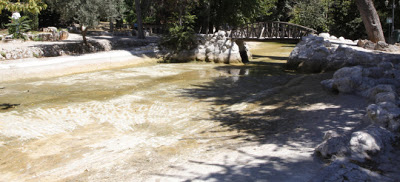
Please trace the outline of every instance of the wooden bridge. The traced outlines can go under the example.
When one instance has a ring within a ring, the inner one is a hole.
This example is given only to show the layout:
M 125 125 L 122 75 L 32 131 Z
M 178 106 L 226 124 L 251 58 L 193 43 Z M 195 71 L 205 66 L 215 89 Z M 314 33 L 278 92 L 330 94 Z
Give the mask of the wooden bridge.
M 299 25 L 286 22 L 270 21 L 262 22 L 247 24 L 238 28 L 232 30 L 231 34 L 231 38 L 236 40 L 259 41 L 283 41 L 287 40 L 292 41 L 297 41 L 301 39 L 301 37 L 305 36 L 311 33 L 317 33 L 317 31 L 313 29 Z

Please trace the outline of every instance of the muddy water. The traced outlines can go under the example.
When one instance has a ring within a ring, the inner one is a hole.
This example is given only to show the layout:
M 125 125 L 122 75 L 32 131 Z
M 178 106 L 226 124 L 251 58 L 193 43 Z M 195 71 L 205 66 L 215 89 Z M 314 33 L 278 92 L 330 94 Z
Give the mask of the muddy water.
M 233 145 L 246 140 L 240 130 L 220 125 L 215 113 L 222 110 L 254 107 L 258 97 L 266 90 L 282 86 L 297 76 L 283 70 L 282 66 L 294 46 L 289 44 L 265 43 L 252 44 L 253 61 L 244 66 L 230 66 L 202 63 L 172 64 L 160 64 L 80 74 L 41 80 L 19 81 L 0 85 L 0 181 L 109 181 L 145 180 L 154 175 L 160 173 L 177 161 L 200 152 L 205 152 L 211 147 Z

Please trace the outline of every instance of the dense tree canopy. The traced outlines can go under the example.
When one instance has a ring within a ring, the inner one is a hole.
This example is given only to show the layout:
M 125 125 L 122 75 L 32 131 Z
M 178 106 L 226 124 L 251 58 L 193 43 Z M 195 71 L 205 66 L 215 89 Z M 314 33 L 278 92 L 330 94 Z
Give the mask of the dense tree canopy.
M 107 21 L 119 20 L 132 25 L 137 24 L 137 10 L 135 4 L 140 4 L 141 15 L 143 24 L 152 24 L 169 26 L 177 24 L 188 26 L 193 32 L 197 32 L 205 33 L 222 28 L 229 29 L 247 23 L 259 21 L 281 21 L 290 22 L 313 28 L 319 31 L 325 31 L 335 35 L 353 39 L 366 38 L 366 33 L 363 22 L 354 0 L 243 0 L 86 0 L 0 0 L 0 11 L 5 9 L 6 14 L 0 14 L 0 20 L 6 20 L 10 16 L 10 12 L 19 11 L 33 19 L 38 18 L 38 13 L 43 11 L 49 4 L 51 11 L 45 10 L 46 17 L 39 15 L 39 21 L 31 21 L 45 23 L 40 19 L 51 17 L 57 18 L 61 21 L 82 23 L 86 27 L 94 27 L 100 20 Z M 381 21 L 385 35 L 388 35 L 391 28 L 390 24 L 385 23 L 386 18 L 391 16 L 391 10 L 385 6 L 384 1 L 373 1 Z M 399 28 L 400 18 L 395 18 L 395 28 Z M 398 8 L 395 9 L 395 17 L 400 17 L 400 12 Z M 399 8 L 398 1 L 395 1 Z
M 80 25 L 84 43 L 87 44 L 86 37 L 86 33 L 89 27 L 90 28 L 96 27 L 99 23 L 101 17 L 115 17 L 122 16 L 124 8 L 121 8 L 125 5 L 123 0 L 48 0 L 47 3 L 59 11 L 62 19 L 67 20 L 73 19 L 75 21 Z
M 34 13 L 38 13 L 44 9 L 48 8 L 47 7 L 47 5 L 41 0 L 17 0 L 1 0 L 0 3 L 0 14 L 2 10 L 5 9 L 12 12 L 16 11 L 21 12 L 21 11 Z

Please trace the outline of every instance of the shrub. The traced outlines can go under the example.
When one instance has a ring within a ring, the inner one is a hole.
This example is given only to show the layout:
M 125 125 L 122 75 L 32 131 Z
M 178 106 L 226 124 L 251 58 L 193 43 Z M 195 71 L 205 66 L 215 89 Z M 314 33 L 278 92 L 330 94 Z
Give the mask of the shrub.
M 197 16 L 193 15 L 188 14 L 179 18 L 181 18 L 179 22 L 177 19 L 170 21 L 173 22 L 169 26 L 167 34 L 162 37 L 160 45 L 165 48 L 166 48 L 175 52 L 179 52 L 185 50 L 190 50 L 196 47 L 197 46 L 197 42 L 195 32 L 193 29 L 193 24 L 196 17 Z
M 11 22 L 11 23 L 5 25 L 8 27 L 9 34 L 13 34 L 13 38 L 17 39 L 20 38 L 24 39 L 25 40 L 28 38 L 24 36 L 23 37 L 23 32 L 24 33 L 30 30 L 29 22 L 30 23 L 31 21 L 27 19 L 29 18 L 26 16 L 24 16 L 20 18 L 16 20 L 17 19 L 12 19 L 10 16 Z
M 177 26 L 169 28 L 168 32 L 169 33 L 162 37 L 161 44 L 162 46 L 170 50 L 178 52 L 184 50 L 188 50 L 192 49 L 196 47 L 196 38 L 195 34 L 193 30 L 189 30 L 182 26 Z
M 43 41 L 43 38 L 39 37 L 40 36 L 35 36 L 33 39 L 33 41 Z

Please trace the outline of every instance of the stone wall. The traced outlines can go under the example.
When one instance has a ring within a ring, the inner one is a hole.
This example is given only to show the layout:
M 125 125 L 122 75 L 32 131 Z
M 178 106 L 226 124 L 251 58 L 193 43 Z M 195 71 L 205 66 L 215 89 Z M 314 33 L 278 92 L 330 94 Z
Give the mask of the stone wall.
M 172 60 L 180 62 L 197 61 L 218 63 L 233 64 L 243 63 L 242 62 L 241 52 L 250 57 L 251 57 L 249 50 L 247 46 L 244 42 L 240 42 L 240 46 L 233 40 L 229 36 L 229 32 L 221 31 L 212 34 L 207 35 L 203 34 L 198 35 L 198 45 L 195 49 L 187 51 L 183 51 L 176 54 L 168 54 L 164 57 L 168 60 Z
M 100 39 L 96 40 L 96 39 L 89 40 L 89 46 L 85 46 L 80 42 L 75 42 L 67 43 L 59 42 L 52 44 L 40 44 L 33 46 L 26 47 L 22 46 L 18 48 L 5 48 L 7 47 L 1 48 L 0 46 L 0 60 L 8 60 L 28 58 L 53 57 L 57 56 L 70 55 L 75 55 L 89 53 L 122 49 L 133 49 L 133 48 L 151 45 L 154 49 L 156 47 L 155 43 L 157 40 L 150 39 L 146 40 L 138 40 L 133 38 L 119 37 L 115 38 L 106 39 L 108 38 Z
M 326 33 L 323 33 L 318 36 L 314 35 L 310 35 L 302 38 L 301 42 L 298 44 L 292 52 L 288 60 L 287 67 L 289 69 L 297 70 L 303 72 L 317 72 L 335 70 L 348 66 L 362 65 L 367 66 L 373 66 L 383 61 L 388 61 L 396 63 L 400 61 L 400 54 L 366 49 L 357 46 L 358 41 L 354 41 L 342 38 L 344 37 L 337 38 Z

